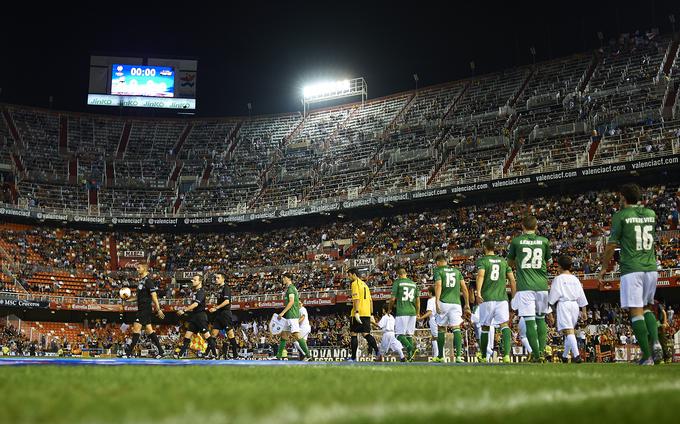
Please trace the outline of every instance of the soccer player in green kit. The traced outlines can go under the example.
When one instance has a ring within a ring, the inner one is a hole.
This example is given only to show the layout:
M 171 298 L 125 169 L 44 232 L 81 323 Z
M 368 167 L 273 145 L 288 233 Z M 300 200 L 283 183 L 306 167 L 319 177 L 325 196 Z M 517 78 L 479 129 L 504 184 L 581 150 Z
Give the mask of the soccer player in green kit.
M 405 267 L 399 266 L 397 269 L 397 278 L 393 283 L 392 292 L 387 313 L 390 314 L 396 303 L 395 324 L 395 333 L 398 339 L 407 350 L 408 361 L 412 361 L 417 353 L 413 338 L 415 330 L 416 319 L 419 314 L 420 306 L 419 288 L 417 283 L 408 278 Z
M 599 278 L 602 282 L 617 247 L 621 248 L 620 257 L 620 294 L 621 306 L 629 311 L 633 331 L 643 353 L 639 365 L 654 365 L 655 360 L 660 361 L 662 353 L 658 340 L 658 325 L 652 309 L 658 276 L 655 247 L 655 233 L 657 221 L 655 212 L 639 204 L 641 197 L 641 188 L 635 184 L 625 184 L 620 189 L 622 209 L 613 215 L 610 236 L 603 257 Z
M 448 266 L 446 255 L 441 254 L 436 257 L 436 266 L 434 270 L 434 276 L 436 304 L 437 314 L 435 318 L 438 326 L 438 336 L 437 340 L 439 353 L 439 356 L 432 361 L 439 362 L 443 362 L 445 338 L 447 327 L 453 327 L 456 362 L 459 363 L 463 362 L 462 353 L 462 336 L 460 326 L 463 321 L 461 303 L 460 298 L 462 293 L 465 303 L 465 313 L 468 318 L 471 314 L 469 299 L 469 294 L 467 286 L 460 271 L 456 268 Z
M 281 359 L 286 346 L 286 338 L 292 336 L 294 341 L 297 341 L 301 347 L 305 356 L 303 361 L 310 361 L 311 357 L 305 340 L 300 335 L 299 321 L 300 315 L 300 309 L 299 296 L 296 287 L 292 284 L 292 280 L 290 275 L 286 273 L 282 277 L 282 281 L 286 286 L 286 290 L 284 296 L 284 301 L 286 305 L 282 312 L 278 316 L 278 320 L 284 320 L 283 329 L 276 358 Z
M 548 330 L 545 317 L 549 311 L 548 296 L 548 283 L 547 262 L 551 257 L 550 244 L 547 238 L 536 234 L 537 220 L 534 216 L 528 215 L 522 218 L 521 224 L 523 233 L 512 240 L 508 250 L 508 264 L 516 270 L 517 276 L 516 291 L 511 304 L 512 308 L 518 311 L 518 315 L 524 318 L 526 326 L 526 335 L 532 350 L 532 362 L 544 362 L 544 351 L 546 346 Z
M 484 256 L 478 259 L 476 266 L 478 271 L 476 279 L 476 298 L 479 305 L 479 317 L 482 328 L 480 350 L 483 354 L 481 362 L 485 362 L 489 335 L 489 327 L 495 323 L 499 323 L 502 336 L 503 363 L 511 363 L 510 354 L 512 346 L 512 334 L 509 324 L 509 310 L 508 297 L 506 291 L 506 280 L 510 282 L 511 294 L 514 298 L 516 290 L 516 284 L 513 273 L 505 259 L 495 254 L 495 242 L 489 238 L 483 241 Z

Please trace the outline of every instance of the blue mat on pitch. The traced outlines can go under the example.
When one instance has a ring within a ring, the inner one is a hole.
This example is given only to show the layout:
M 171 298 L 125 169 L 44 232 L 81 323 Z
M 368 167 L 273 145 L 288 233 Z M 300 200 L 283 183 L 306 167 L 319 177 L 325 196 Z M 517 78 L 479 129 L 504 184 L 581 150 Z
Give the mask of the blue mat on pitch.
M 390 366 L 474 366 L 511 365 L 499 363 L 452 363 L 414 362 L 410 363 L 392 362 L 375 362 L 363 361 L 351 362 L 347 361 L 339 362 L 318 361 L 308 362 L 297 361 L 257 360 L 232 360 L 170 359 L 125 359 L 119 358 L 103 359 L 44 357 L 0 357 L 0 366 L 54 365 L 59 366 L 269 366 Z

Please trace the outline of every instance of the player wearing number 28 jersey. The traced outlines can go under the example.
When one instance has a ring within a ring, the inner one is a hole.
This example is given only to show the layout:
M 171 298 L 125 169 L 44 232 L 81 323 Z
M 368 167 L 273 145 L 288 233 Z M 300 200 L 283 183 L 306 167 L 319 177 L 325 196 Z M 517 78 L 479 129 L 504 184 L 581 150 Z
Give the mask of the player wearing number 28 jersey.
M 651 308 L 653 304 L 658 276 L 656 260 L 655 245 L 656 215 L 654 211 L 638 204 L 641 198 L 641 189 L 636 184 L 628 184 L 620 187 L 622 209 L 612 216 L 611 234 L 605 251 L 599 279 L 603 279 L 617 246 L 621 249 L 620 260 L 620 290 L 621 306 L 629 311 L 633 330 L 642 352 L 641 365 L 652 365 L 652 346 L 654 350 L 654 360 L 660 362 L 662 351 L 658 341 L 658 325 Z
M 453 327 L 454 343 L 456 354 L 456 362 L 462 362 L 462 337 L 460 326 L 463 321 L 462 316 L 461 299 L 461 292 L 465 302 L 465 311 L 470 315 L 469 296 L 468 289 L 460 271 L 456 268 L 448 266 L 447 260 L 445 255 L 438 255 L 436 258 L 436 266 L 434 270 L 433 276 L 435 287 L 436 306 L 437 310 L 436 319 L 438 326 L 438 357 L 436 361 L 443 361 L 445 338 L 447 327 Z
M 547 262 L 550 258 L 551 254 L 549 242 L 545 237 L 536 234 L 537 222 L 536 217 L 528 215 L 522 219 L 522 234 L 512 240 L 508 250 L 508 262 L 510 266 L 516 268 L 517 280 L 517 291 L 511 302 L 512 308 L 518 311 L 519 316 L 524 317 L 527 329 L 527 337 L 532 349 L 533 360 L 537 361 L 543 357 L 547 339 L 547 327 L 544 316 L 549 312 L 548 297 L 548 283 Z

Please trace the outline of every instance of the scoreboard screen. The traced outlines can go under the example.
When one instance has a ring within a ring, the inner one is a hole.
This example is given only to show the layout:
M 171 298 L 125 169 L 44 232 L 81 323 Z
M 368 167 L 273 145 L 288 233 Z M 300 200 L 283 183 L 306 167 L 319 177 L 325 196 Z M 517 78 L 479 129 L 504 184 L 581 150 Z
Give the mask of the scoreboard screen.
M 112 64 L 111 95 L 132 96 L 161 97 L 174 97 L 175 72 L 172 67 L 119 64 Z

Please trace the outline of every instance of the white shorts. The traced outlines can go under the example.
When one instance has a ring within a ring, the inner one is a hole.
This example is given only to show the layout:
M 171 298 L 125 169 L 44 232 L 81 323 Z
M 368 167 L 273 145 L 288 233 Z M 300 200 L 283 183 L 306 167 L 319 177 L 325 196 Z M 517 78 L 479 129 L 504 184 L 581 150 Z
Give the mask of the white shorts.
M 379 347 L 379 351 L 381 355 L 385 355 L 390 351 L 394 352 L 398 352 L 402 351 L 403 347 L 401 343 L 395 336 L 395 332 L 385 332 L 382 336 L 381 342 Z
M 299 334 L 300 332 L 300 337 L 306 340 L 311 331 L 311 328 L 305 327 L 300 327 Z
M 398 335 L 412 335 L 415 333 L 416 317 L 414 316 L 396 316 L 395 319 L 395 333 Z
M 282 327 L 283 327 L 283 332 L 287 332 L 292 334 L 300 332 L 299 322 L 299 318 L 295 318 L 293 319 L 284 319 L 285 322 Z
M 462 308 L 460 304 L 444 303 L 440 302 L 439 306 L 441 314 L 437 314 L 435 317 L 436 321 L 439 326 L 459 326 L 463 322 L 462 315 Z
M 635 272 L 626 274 L 620 277 L 620 296 L 622 308 L 642 307 L 653 304 L 658 276 L 658 272 L 654 271 L 648 272 Z
M 509 321 L 509 307 L 507 301 L 484 301 L 479 307 L 480 325 L 485 326 L 491 326 L 495 324 L 500 324 Z
M 436 317 L 436 312 L 429 320 L 429 326 L 431 334 L 433 337 L 437 337 L 438 335 L 438 324 L 437 326 L 435 315 Z
M 548 291 L 530 291 L 518 291 L 513 298 L 511 304 L 512 310 L 517 310 L 520 317 L 526 317 L 540 315 L 544 315 L 549 313 L 550 309 L 548 302 Z
M 564 302 L 558 302 L 556 310 L 557 320 L 557 330 L 560 331 L 568 329 L 574 329 L 578 321 L 579 315 L 579 307 L 577 301 L 568 301 Z

